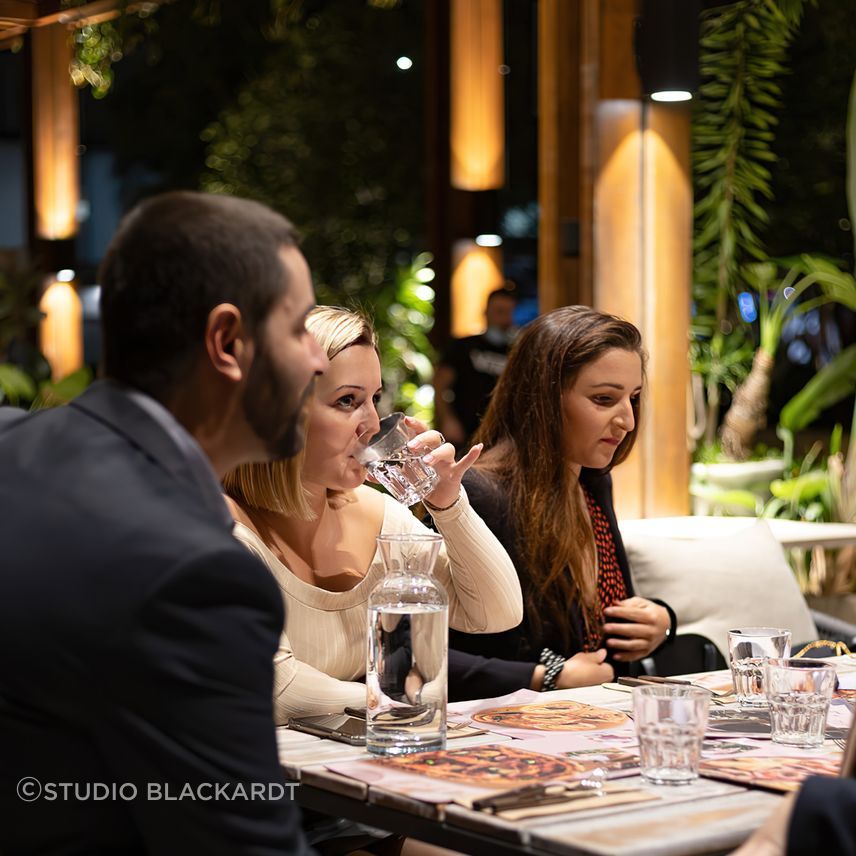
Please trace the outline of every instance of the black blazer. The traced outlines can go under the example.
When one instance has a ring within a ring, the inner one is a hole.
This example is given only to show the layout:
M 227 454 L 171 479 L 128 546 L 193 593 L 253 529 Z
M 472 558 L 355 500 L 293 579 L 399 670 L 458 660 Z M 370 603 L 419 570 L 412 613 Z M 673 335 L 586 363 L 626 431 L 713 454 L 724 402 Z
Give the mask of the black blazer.
M 856 780 L 849 778 L 814 777 L 807 780 L 801 788 L 793 808 L 788 832 L 786 853 L 790 856 L 815 856 L 822 853 L 836 854 L 836 856 L 856 856 Z
M 19 408 L 7 405 L 0 405 L 0 431 L 14 423 L 27 416 L 27 412 Z
M 68 407 L 37 413 L 0 429 L 0 815 L 1 853 L 303 854 L 307 851 L 293 802 L 241 799 L 237 784 L 281 787 L 272 707 L 273 659 L 283 621 L 282 600 L 269 571 L 231 536 L 227 513 L 215 489 L 206 493 L 190 465 L 161 426 L 117 386 L 99 382 Z M 92 783 L 124 786 L 120 800 L 92 800 Z M 185 784 L 201 799 L 147 799 L 148 794 L 180 794 Z M 205 800 L 217 783 L 234 783 L 226 798 Z M 27 776 L 41 782 L 22 785 L 28 801 L 19 798 L 15 787 Z
M 450 630 L 449 679 L 449 698 L 454 701 L 502 695 L 529 686 L 542 649 L 547 647 L 568 658 L 581 650 L 582 617 L 576 603 L 568 604 L 573 624 L 579 629 L 571 648 L 567 648 L 558 629 L 545 622 L 540 634 L 535 635 L 525 610 L 523 621 L 515 628 L 495 634 L 471 634 Z M 526 563 L 520 549 L 517 531 L 511 512 L 509 497 L 498 481 L 476 470 L 470 470 L 465 474 L 463 482 L 472 506 L 500 541 L 520 574 L 524 600 L 529 596 L 525 571 Z M 613 504 L 611 475 L 583 468 L 580 478 L 602 510 L 608 521 L 628 597 L 634 595 L 629 563 L 618 526 Z M 611 661 L 618 675 L 638 670 L 637 665 Z M 674 639 L 676 624 L 674 613 L 667 604 L 662 604 L 669 612 L 672 622 L 670 641 Z

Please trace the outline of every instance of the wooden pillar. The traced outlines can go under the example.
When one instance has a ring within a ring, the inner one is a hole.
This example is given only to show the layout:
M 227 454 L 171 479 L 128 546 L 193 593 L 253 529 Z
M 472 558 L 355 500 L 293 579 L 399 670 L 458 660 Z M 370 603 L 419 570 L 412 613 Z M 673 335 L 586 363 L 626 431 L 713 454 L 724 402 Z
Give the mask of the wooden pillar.
M 76 214 L 80 191 L 78 158 L 79 130 L 78 94 L 71 81 L 69 71 L 72 53 L 68 29 L 60 23 L 32 29 L 32 104 L 35 228 L 37 238 L 49 240 L 60 240 L 72 238 L 77 232 Z
M 657 104 L 652 102 L 646 105 L 643 142 L 643 243 L 644 265 L 643 295 L 644 309 L 643 332 L 649 353 L 649 375 L 648 418 L 643 431 L 640 452 L 646 463 L 643 509 L 646 518 L 689 513 L 689 448 L 687 440 L 687 417 L 689 405 L 690 371 L 688 356 L 691 295 L 692 189 L 690 157 L 690 106 L 686 104 Z
M 599 15 L 598 0 L 540 0 L 538 7 L 539 208 L 540 212 L 538 254 L 539 308 L 543 313 L 568 304 L 592 304 L 592 171 L 594 159 L 591 115 L 595 106 L 598 50 L 595 37 Z
M 503 62 L 503 17 L 502 0 L 451 0 L 451 83 L 450 116 L 451 184 L 460 190 L 475 191 L 497 189 L 505 183 L 505 128 L 503 79 L 499 70 Z
M 688 513 L 689 454 L 687 444 L 687 415 L 689 382 L 688 343 L 690 317 L 692 200 L 689 105 L 660 105 L 642 101 L 633 55 L 633 21 L 638 12 L 636 0 L 601 0 L 599 98 L 594 117 L 594 134 L 597 140 L 594 194 L 594 306 L 628 319 L 640 328 L 648 355 L 648 381 L 640 440 L 631 457 L 614 472 L 616 504 L 620 518 L 679 515 Z
M 83 363 L 82 314 L 80 300 L 73 286 L 74 247 L 73 240 L 77 230 L 77 209 L 80 192 L 78 151 L 79 139 L 79 115 L 78 94 L 68 74 L 72 51 L 68 28 L 60 23 L 31 29 L 32 145 L 32 206 L 34 215 L 35 251 L 41 264 L 47 268 L 46 290 L 40 305 L 44 317 L 40 326 L 40 345 L 51 366 L 54 381 L 81 367 Z

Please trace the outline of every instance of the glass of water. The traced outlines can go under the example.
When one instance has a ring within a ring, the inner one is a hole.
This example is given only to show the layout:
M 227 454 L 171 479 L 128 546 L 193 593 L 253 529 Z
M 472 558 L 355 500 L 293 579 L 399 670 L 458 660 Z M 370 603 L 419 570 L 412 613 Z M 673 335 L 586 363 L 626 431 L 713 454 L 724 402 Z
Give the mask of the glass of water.
M 737 700 L 741 707 L 754 708 L 766 708 L 768 704 L 765 692 L 764 669 L 765 662 L 771 658 L 786 658 L 790 656 L 791 647 L 791 632 L 787 629 L 764 627 L 746 627 L 728 631 L 728 639 L 731 671 Z
M 369 431 L 360 436 L 358 448 L 354 455 L 357 461 L 367 468 L 369 475 L 387 489 L 394 498 L 405 505 L 410 506 L 422 500 L 434 490 L 439 478 L 437 472 L 422 459 L 428 450 L 418 453 L 408 447 L 407 443 L 416 436 L 416 432 L 407 427 L 405 413 L 396 412 L 381 420 L 379 432 Z
M 639 744 L 641 773 L 644 778 L 652 783 L 674 785 L 687 784 L 697 779 L 702 745 L 707 725 L 711 693 L 703 688 L 673 685 L 635 686 L 633 692 L 633 715 Z
M 833 666 L 817 660 L 791 659 L 769 659 L 765 665 L 766 692 L 770 710 L 771 732 L 772 740 L 778 743 L 808 748 L 821 746 L 824 740 L 827 717 L 835 682 L 836 673 Z

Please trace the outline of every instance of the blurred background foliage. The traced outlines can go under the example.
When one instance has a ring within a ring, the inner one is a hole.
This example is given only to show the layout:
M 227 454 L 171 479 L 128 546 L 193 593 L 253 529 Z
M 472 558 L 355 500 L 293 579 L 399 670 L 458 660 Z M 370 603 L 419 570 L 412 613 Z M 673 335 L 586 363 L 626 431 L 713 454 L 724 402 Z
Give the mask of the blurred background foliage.
M 45 274 L 36 266 L 24 263 L 13 254 L 0 254 L 0 403 L 24 408 L 37 409 L 66 403 L 83 391 L 92 380 L 89 368 L 81 369 L 57 381 L 52 381 L 50 366 L 36 344 L 38 327 L 42 317 L 38 306 L 45 280 Z
M 745 274 L 753 263 L 809 253 L 827 253 L 845 270 L 853 270 L 853 229 L 845 195 L 847 102 L 854 69 L 852 46 L 856 31 L 852 4 L 829 0 L 739 0 L 729 3 L 711 3 L 703 14 L 700 63 L 702 83 L 693 112 L 693 161 L 696 204 L 693 280 L 694 314 L 691 335 L 691 360 L 695 375 L 697 459 L 710 459 L 718 448 L 716 440 L 721 418 L 750 369 L 761 338 L 758 322 L 761 306 Z M 760 401 L 772 427 L 783 404 L 839 351 L 856 330 L 856 314 L 835 304 L 800 317 L 794 312 L 783 329 L 783 349 L 775 357 L 769 403 Z M 849 420 L 849 401 L 843 401 L 824 415 L 824 425 Z M 777 440 L 771 430 L 759 439 L 771 446 Z
M 429 384 L 432 352 L 426 333 L 431 329 L 433 292 L 421 278 L 430 258 L 412 255 L 422 223 L 422 172 L 421 95 L 417 76 L 401 72 L 395 58 L 405 54 L 418 63 L 420 10 L 414 6 L 330 0 L 323 3 L 293 4 L 280 19 L 275 37 L 279 48 L 269 54 L 260 73 L 240 87 L 235 98 L 201 134 L 207 146 L 200 183 L 204 190 L 255 198 L 290 216 L 303 233 L 303 249 L 312 268 L 319 302 L 360 306 L 373 317 L 381 340 L 385 381 L 394 405 L 428 418 L 432 415 Z M 402 23 L 393 16 L 411 16 L 410 41 L 402 43 Z
M 391 0 L 177 0 L 171 3 L 147 4 L 118 19 L 78 30 L 76 80 L 99 99 L 100 128 L 130 191 L 122 203 L 127 207 L 152 192 L 181 187 L 241 195 L 262 201 L 291 218 L 303 235 L 302 248 L 312 268 L 319 302 L 360 307 L 374 318 L 382 344 L 385 381 L 391 402 L 426 419 L 433 415 L 430 381 L 433 352 L 426 336 L 433 323 L 433 294 L 424 279 L 430 258 L 419 254 L 424 217 L 423 190 L 422 77 L 397 68 L 396 59 L 406 54 L 419 69 L 422 53 L 422 4 Z

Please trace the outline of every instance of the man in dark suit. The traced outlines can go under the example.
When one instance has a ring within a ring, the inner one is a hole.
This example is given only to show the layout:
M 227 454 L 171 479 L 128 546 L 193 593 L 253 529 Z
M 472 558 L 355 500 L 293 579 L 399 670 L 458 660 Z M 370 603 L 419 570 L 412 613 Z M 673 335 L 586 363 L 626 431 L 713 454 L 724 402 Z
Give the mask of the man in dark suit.
M 272 660 L 283 622 L 282 599 L 268 570 L 231 537 L 232 522 L 221 496 L 218 477 L 243 462 L 289 456 L 301 448 L 303 399 L 326 360 L 303 324 L 314 301 L 309 271 L 288 221 L 256 202 L 178 192 L 150 199 L 127 215 L 109 249 L 101 271 L 104 377 L 69 406 L 37 413 L 2 428 L 0 452 L 0 845 L 1 853 L 303 854 L 307 849 L 278 764 L 272 708 Z

